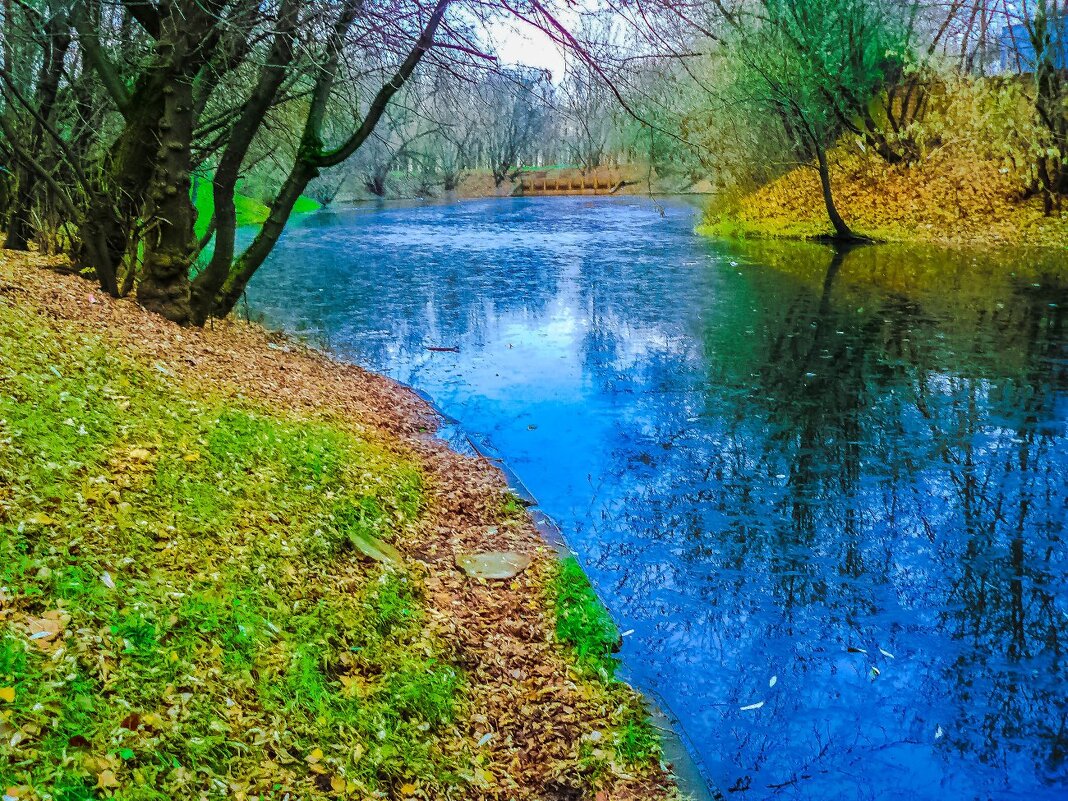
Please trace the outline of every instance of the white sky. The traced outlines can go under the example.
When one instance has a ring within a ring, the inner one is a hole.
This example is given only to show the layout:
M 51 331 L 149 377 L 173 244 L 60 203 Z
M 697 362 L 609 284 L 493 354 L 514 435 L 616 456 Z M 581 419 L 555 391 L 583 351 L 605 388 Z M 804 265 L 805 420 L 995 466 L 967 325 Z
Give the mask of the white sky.
M 496 25 L 490 33 L 491 40 L 503 64 L 510 65 L 520 64 L 550 70 L 554 82 L 559 82 L 563 77 L 565 61 L 562 49 L 543 32 L 538 29 L 521 22 L 510 22 Z

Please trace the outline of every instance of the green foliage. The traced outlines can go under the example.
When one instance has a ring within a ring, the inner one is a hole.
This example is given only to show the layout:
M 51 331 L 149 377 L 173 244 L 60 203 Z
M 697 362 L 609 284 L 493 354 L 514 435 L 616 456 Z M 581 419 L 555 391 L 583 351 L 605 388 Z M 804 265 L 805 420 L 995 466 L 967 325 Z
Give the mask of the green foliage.
M 788 138 L 806 157 L 813 157 L 815 148 L 829 146 L 844 129 L 862 124 L 860 119 L 878 93 L 902 74 L 908 61 L 907 32 L 900 7 L 871 0 L 761 0 L 759 18 L 738 29 L 728 57 L 735 66 L 735 93 L 759 114 L 770 114 L 783 125 Z
M 659 734 L 648 718 L 644 709 L 637 702 L 627 705 L 621 726 L 615 734 L 615 748 L 619 757 L 625 764 L 634 765 L 642 764 L 661 757 L 661 746 Z
M 558 639 L 574 648 L 578 666 L 599 676 L 606 681 L 613 677 L 618 663 L 613 654 L 619 644 L 619 633 L 609 613 L 600 602 L 577 560 L 571 556 L 563 561 L 553 585 L 555 597 L 556 619 L 556 631 Z
M 211 180 L 201 179 L 195 183 L 193 199 L 198 214 L 194 234 L 201 239 L 207 231 L 214 210 L 214 198 Z M 267 220 L 270 210 L 267 205 L 251 197 L 238 193 L 234 197 L 238 226 L 260 225 Z M 311 198 L 301 195 L 294 205 L 293 213 L 307 213 L 320 209 L 321 205 Z
M 0 632 L 0 706 L 6 717 L 0 787 L 30 785 L 59 799 L 95 798 L 107 793 L 129 800 L 219 796 L 236 781 L 249 794 L 323 798 L 339 785 L 356 798 L 387 791 L 395 782 L 417 780 L 445 795 L 459 780 L 464 756 L 443 753 L 436 735 L 453 721 L 464 683 L 428 624 L 418 580 L 365 562 L 349 546 L 345 531 L 355 525 L 387 541 L 418 517 L 423 504 L 420 470 L 382 447 L 328 423 L 287 418 L 232 399 L 192 396 L 161 366 L 154 370 L 117 356 L 95 339 L 56 332 L 0 302 L 0 578 L 5 616 Z

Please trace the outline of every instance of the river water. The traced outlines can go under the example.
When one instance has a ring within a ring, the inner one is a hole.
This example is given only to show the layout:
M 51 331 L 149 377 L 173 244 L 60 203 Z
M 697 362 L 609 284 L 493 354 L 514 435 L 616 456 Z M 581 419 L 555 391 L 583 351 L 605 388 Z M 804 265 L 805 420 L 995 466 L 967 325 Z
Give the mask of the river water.
M 626 636 L 622 656 L 631 683 L 656 694 L 677 715 L 707 778 L 733 799 L 1068 799 L 1068 300 L 1068 255 L 988 254 L 880 247 L 839 254 L 816 244 L 715 242 L 692 234 L 698 211 L 684 203 L 643 199 L 559 197 L 368 207 L 314 214 L 295 223 L 248 290 L 254 314 L 425 391 L 469 431 L 487 435 L 561 528 Z

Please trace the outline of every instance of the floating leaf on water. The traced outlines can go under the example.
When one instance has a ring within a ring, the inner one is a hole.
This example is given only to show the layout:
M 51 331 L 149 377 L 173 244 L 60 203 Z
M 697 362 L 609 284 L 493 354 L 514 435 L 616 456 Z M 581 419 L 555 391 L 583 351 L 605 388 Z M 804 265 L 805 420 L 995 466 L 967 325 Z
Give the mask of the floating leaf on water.
M 455 559 L 457 566 L 469 576 L 474 578 L 503 580 L 513 578 L 527 568 L 531 563 L 532 559 L 529 554 L 511 551 L 477 553 L 475 554 L 458 554 Z
M 632 635 L 636 632 L 635 631 L 634 629 L 629 629 L 623 632 L 622 632 L 620 636 L 623 637 L 627 637 Z
M 858 647 L 850 646 L 847 648 L 847 652 L 852 653 L 858 653 L 867 655 L 865 654 L 869 653 L 864 649 Z
M 876 666 L 872 666 L 870 670 L 870 678 L 873 680 L 880 675 L 880 671 Z
M 936 729 L 935 736 L 935 740 L 939 739 L 944 736 L 944 731 L 940 725 Z
M 750 711 L 759 709 L 763 707 L 765 702 L 763 700 L 758 702 L 741 707 L 739 711 Z
M 769 688 L 775 686 L 777 682 L 777 675 L 773 675 L 770 679 L 768 684 Z
M 882 655 L 888 658 L 893 659 L 895 658 L 893 654 L 881 648 L 880 647 L 879 651 Z
M 350 532 L 349 539 L 353 546 L 366 556 L 377 561 L 397 565 L 403 564 L 403 556 L 397 549 L 381 540 L 371 536 Z

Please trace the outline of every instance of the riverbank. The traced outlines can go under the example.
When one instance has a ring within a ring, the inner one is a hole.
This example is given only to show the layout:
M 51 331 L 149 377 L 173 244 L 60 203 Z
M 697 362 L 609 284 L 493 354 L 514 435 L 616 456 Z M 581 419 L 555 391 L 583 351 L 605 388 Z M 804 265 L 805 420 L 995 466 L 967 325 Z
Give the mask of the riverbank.
M 10 747 L 0 765 L 0 783 L 11 798 L 405 798 L 656 799 L 674 794 L 637 694 L 613 678 L 615 632 L 579 571 L 559 565 L 494 467 L 451 451 L 432 435 L 437 419 L 413 393 L 380 376 L 326 358 L 253 325 L 227 320 L 203 331 L 176 327 L 128 302 L 103 297 L 81 278 L 47 269 L 54 260 L 0 252 L 0 565 L 0 732 Z M 471 578 L 456 565 L 487 550 L 517 553 L 530 566 L 506 581 Z
M 998 162 L 968 159 L 934 158 L 917 166 L 890 165 L 841 151 L 833 161 L 832 180 L 838 210 L 855 231 L 881 241 L 946 245 L 1013 246 L 1068 248 L 1068 209 L 1045 217 L 1041 198 L 1021 198 L 1019 184 Z M 799 167 L 743 197 L 710 205 L 698 230 L 708 236 L 812 239 L 831 233 L 818 176 L 814 169 Z

